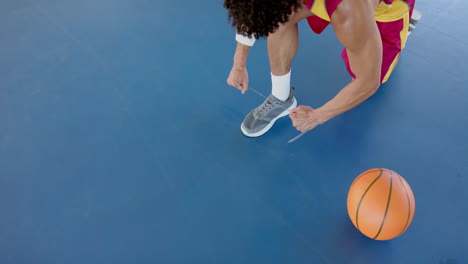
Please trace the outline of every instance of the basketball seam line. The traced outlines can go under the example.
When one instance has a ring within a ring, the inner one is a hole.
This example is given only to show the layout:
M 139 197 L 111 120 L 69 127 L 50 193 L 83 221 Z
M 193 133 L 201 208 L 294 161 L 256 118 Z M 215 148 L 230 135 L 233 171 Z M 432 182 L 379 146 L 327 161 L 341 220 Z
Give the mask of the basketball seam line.
M 406 188 L 403 183 L 402 178 L 400 175 L 400 182 L 405 192 L 407 198 L 408 204 L 408 214 L 406 222 L 404 227 L 400 233 L 399 235 L 400 235 L 405 231 L 408 226 L 409 221 L 411 213 L 411 205 L 409 196 Z
M 356 226 L 359 231 L 359 224 L 358 219 L 360 207 L 363 200 L 365 196 L 370 189 L 373 185 L 381 176 L 383 172 L 383 170 L 379 168 L 380 172 L 379 174 L 368 187 L 361 197 L 360 202 L 359 200 L 358 206 L 356 212 Z
M 392 192 L 392 188 L 393 182 L 392 184 L 393 177 L 393 173 L 390 169 L 390 186 L 388 198 L 386 207 L 383 219 L 380 227 L 377 234 L 376 235 L 373 239 L 377 239 L 377 238 L 380 234 L 382 230 L 386 220 L 386 216 L 387 216 L 390 203 Z
M 373 172 L 381 170 L 380 171 L 383 169 L 372 169 L 360 175 L 352 182 L 354 182 L 358 181 L 359 177 L 360 179 L 361 177 Z

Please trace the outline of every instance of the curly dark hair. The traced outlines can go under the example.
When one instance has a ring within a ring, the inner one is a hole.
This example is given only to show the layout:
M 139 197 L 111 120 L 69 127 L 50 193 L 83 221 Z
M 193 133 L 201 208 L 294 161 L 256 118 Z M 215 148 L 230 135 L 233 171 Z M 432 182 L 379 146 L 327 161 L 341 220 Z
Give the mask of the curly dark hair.
M 224 0 L 224 6 L 228 11 L 228 20 L 230 24 L 237 29 L 237 32 L 244 35 L 250 35 L 256 38 L 256 39 L 267 36 L 277 30 L 280 24 L 287 22 L 291 13 L 301 7 L 302 0 Z

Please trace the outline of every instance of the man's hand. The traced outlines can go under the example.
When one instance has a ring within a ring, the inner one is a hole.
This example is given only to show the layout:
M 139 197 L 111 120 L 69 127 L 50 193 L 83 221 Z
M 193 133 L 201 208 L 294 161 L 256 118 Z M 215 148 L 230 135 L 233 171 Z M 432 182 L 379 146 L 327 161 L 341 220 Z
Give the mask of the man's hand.
M 244 67 L 238 67 L 234 65 L 227 80 L 227 82 L 229 85 L 234 87 L 240 90 L 243 94 L 247 91 L 248 87 L 248 73 L 246 68 Z
M 321 124 L 320 122 L 319 124 L 319 115 L 318 111 L 308 106 L 300 106 L 296 108 L 292 110 L 291 110 L 289 115 L 292 121 L 294 127 L 298 130 L 302 132 L 305 132 L 313 129 L 317 126 Z

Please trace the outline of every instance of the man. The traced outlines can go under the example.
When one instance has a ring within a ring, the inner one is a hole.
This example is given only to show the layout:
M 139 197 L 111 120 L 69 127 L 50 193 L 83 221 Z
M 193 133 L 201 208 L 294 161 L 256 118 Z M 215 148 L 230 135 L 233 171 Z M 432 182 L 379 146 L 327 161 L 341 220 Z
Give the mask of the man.
M 272 92 L 264 102 L 248 114 L 241 125 L 241 130 L 246 136 L 253 137 L 261 136 L 269 130 L 277 119 L 289 114 L 294 127 L 303 132 L 310 130 L 334 117 L 355 107 L 373 95 L 382 83 L 386 82 L 397 63 L 401 52 L 405 45 L 407 37 L 421 16 L 418 11 L 413 12 L 415 0 L 304 0 L 243 0 L 225 0 L 224 6 L 227 10 L 230 21 L 237 30 L 236 39 L 238 43 L 234 57 L 234 64 L 227 80 L 228 84 L 245 93 L 248 88 L 248 73 L 246 67 L 246 61 L 249 49 L 259 37 L 267 37 L 268 52 L 271 70 Z M 322 106 L 316 109 L 306 106 L 297 106 L 294 91 L 290 84 L 291 64 L 298 47 L 298 28 L 297 23 L 306 18 L 312 30 L 319 34 L 331 23 L 337 37 L 345 48 L 341 54 L 352 79 L 335 97 Z

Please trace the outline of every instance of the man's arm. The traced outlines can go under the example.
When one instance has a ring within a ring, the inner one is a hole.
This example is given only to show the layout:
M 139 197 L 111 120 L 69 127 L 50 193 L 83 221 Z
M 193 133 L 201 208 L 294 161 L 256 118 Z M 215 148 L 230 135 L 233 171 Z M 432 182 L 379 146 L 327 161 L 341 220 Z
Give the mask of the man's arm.
M 247 57 L 251 46 L 253 46 L 255 42 L 255 38 L 251 38 L 238 34 L 236 34 L 237 47 L 234 56 L 233 66 L 227 81 L 228 84 L 238 89 L 243 93 L 247 92 L 248 86 L 248 75 L 246 67 Z
M 233 63 L 233 67 L 240 68 L 245 68 L 246 66 L 247 58 L 250 48 L 250 47 L 238 42 L 234 56 Z
M 321 124 L 338 115 L 355 107 L 367 99 L 375 93 L 380 85 L 380 79 L 382 60 L 382 45 L 380 35 L 375 20 L 374 15 L 375 6 L 368 0 L 344 0 L 338 7 L 332 17 L 332 23 L 337 37 L 347 50 L 350 66 L 356 77 L 353 81 L 341 90 L 336 96 L 321 107 L 317 109 L 317 123 Z
M 248 37 L 238 33 L 236 33 L 236 37 L 235 38 L 237 42 L 236 53 L 235 51 L 234 60 L 234 67 L 246 68 L 245 67 L 248 53 L 250 49 L 250 47 L 252 47 L 256 41 L 256 39 L 252 37 Z

